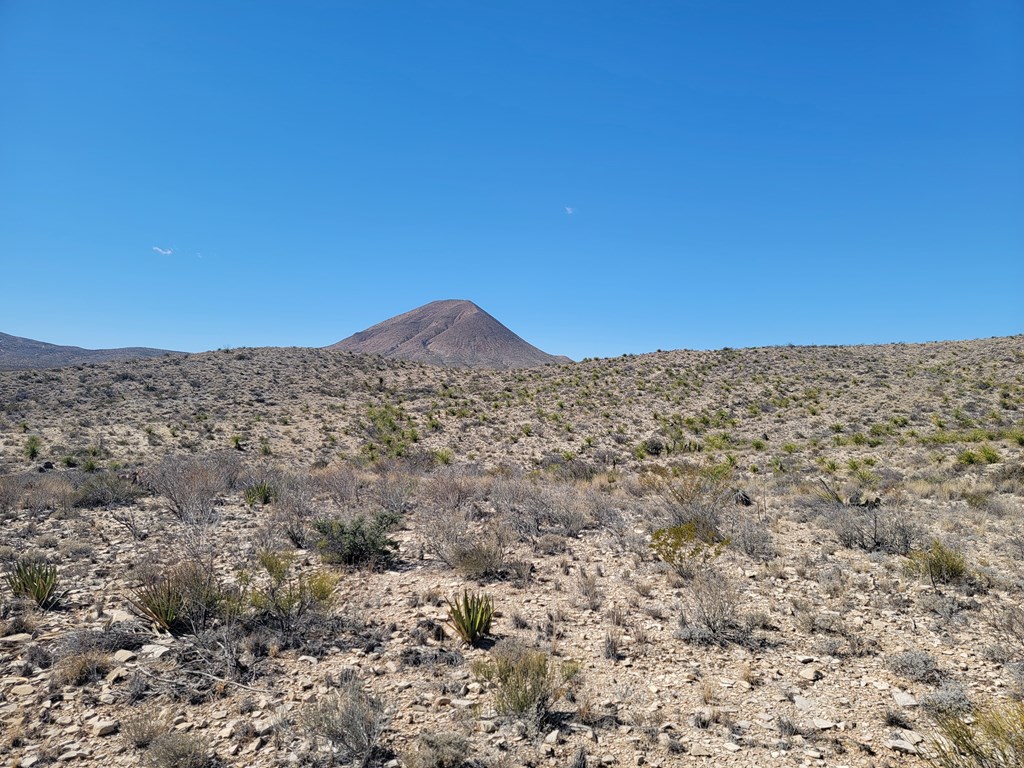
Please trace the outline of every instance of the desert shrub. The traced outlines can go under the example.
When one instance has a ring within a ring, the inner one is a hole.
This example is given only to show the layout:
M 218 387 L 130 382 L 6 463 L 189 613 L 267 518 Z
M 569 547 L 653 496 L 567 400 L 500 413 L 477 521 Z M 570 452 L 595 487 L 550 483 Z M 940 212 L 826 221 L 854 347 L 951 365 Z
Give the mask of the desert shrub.
M 928 578 L 932 585 L 958 583 L 964 579 L 968 572 L 965 556 L 935 539 L 928 549 L 922 549 L 911 551 L 908 555 L 907 569 L 911 573 Z
M 834 509 L 827 519 L 829 526 L 833 529 L 842 545 L 848 548 L 858 548 L 868 552 L 881 551 L 890 554 L 905 555 L 909 553 L 920 536 L 920 529 L 903 511 L 876 507 L 844 506 Z
M 164 496 L 168 501 L 175 516 L 184 523 L 206 525 L 215 519 L 214 503 L 218 495 L 227 491 L 231 484 L 231 471 L 221 460 L 199 457 L 165 457 L 159 464 L 146 473 L 145 482 L 154 493 Z
M 919 682 L 937 682 L 942 675 L 933 656 L 924 651 L 912 650 L 887 658 L 885 667 L 905 678 Z
M 5 515 L 13 511 L 21 495 L 21 484 L 17 478 L 12 476 L 0 476 L 0 514 Z
M 263 575 L 262 583 L 254 587 L 252 597 L 253 606 L 271 620 L 284 637 L 290 639 L 299 621 L 308 613 L 322 610 L 330 605 L 337 582 L 336 578 L 326 572 L 307 575 L 290 573 L 294 558 L 288 554 L 264 550 L 258 554 L 258 562 Z
M 368 406 L 365 420 L 361 425 L 366 439 L 360 450 L 361 454 L 371 461 L 405 456 L 409 454 L 413 444 L 419 441 L 419 435 L 411 417 L 400 407 L 392 404 L 386 404 L 379 407 Z
M 449 623 L 461 638 L 470 645 L 474 645 L 489 633 L 494 614 L 494 606 L 492 596 L 485 594 L 473 594 L 466 590 L 460 598 L 456 598 L 454 602 L 446 599 L 449 616 Z
M 436 733 L 432 732 L 424 732 L 419 735 L 417 749 L 405 756 L 404 763 L 409 768 L 461 768 L 466 764 L 471 750 L 468 740 L 460 734 L 449 732 Z
M 687 642 L 703 645 L 717 644 L 724 645 L 732 642 L 743 643 L 749 639 L 749 634 L 739 610 L 740 596 L 733 583 L 726 575 L 712 571 L 703 571 L 695 576 L 690 585 L 688 608 L 681 614 L 679 637 Z
M 424 492 L 427 499 L 435 508 L 442 510 L 460 510 L 472 500 L 476 494 L 477 486 L 474 478 L 465 468 L 447 467 L 434 473 L 425 485 Z
M 499 714 L 521 718 L 539 725 L 548 717 L 552 704 L 563 695 L 565 684 L 571 681 L 577 670 L 576 665 L 568 663 L 557 666 L 544 651 L 529 649 L 514 642 L 502 641 L 493 649 L 490 660 L 474 664 L 474 671 L 478 677 L 498 684 L 495 700 L 495 705 Z
M 71 502 L 72 506 L 80 508 L 112 507 L 131 504 L 145 494 L 145 489 L 128 479 L 120 476 L 114 472 L 104 471 L 87 475 L 75 486 Z
M 969 714 L 961 713 L 939 715 L 936 720 L 938 736 L 931 744 L 936 754 L 932 761 L 941 768 L 1009 768 L 1024 765 L 1024 702 L 1015 702 L 991 706 Z
M 399 545 L 386 534 L 397 525 L 398 518 L 390 512 L 380 511 L 370 519 L 360 514 L 350 519 L 332 518 L 322 518 L 315 521 L 313 527 L 319 535 L 317 545 L 325 562 L 348 565 L 368 565 L 375 568 L 388 567 L 394 560 Z
M 729 539 L 731 544 L 755 560 L 768 561 L 774 558 L 777 554 L 777 550 L 772 533 L 765 525 L 747 518 L 742 518 L 731 527 Z
M 59 590 L 60 581 L 56 565 L 49 564 L 23 558 L 15 562 L 12 568 L 5 576 L 5 581 L 15 597 L 31 598 L 41 610 L 49 610 L 58 606 L 64 596 Z
M 395 470 L 386 470 L 379 475 L 374 486 L 375 498 L 383 513 L 391 516 L 397 519 L 409 511 L 415 484 L 412 476 L 405 471 Z
M 152 768 L 212 768 L 217 762 L 209 756 L 209 744 L 206 739 L 196 734 L 173 731 L 154 737 L 146 750 L 144 764 Z
M 719 557 L 729 543 L 727 539 L 718 538 L 717 532 L 699 524 L 695 519 L 690 521 L 655 531 L 652 536 L 650 547 L 653 553 L 661 560 L 672 566 L 682 577 L 691 578 Z
M 276 501 L 273 522 L 278 526 L 293 545 L 304 550 L 312 543 L 313 533 L 312 522 L 316 515 L 315 488 L 311 480 L 305 476 L 292 474 L 283 476 L 280 483 Z
M 351 466 L 345 464 L 338 467 L 329 469 L 319 474 L 317 479 L 324 492 L 343 510 L 357 505 L 360 500 L 361 490 L 360 483 L 355 471 Z
M 337 691 L 306 707 L 301 716 L 301 722 L 305 730 L 314 740 L 323 739 L 342 760 L 365 768 L 370 762 L 387 722 L 384 705 L 380 700 L 367 694 L 357 680 L 350 680 Z
M 109 656 L 97 651 L 87 651 L 80 653 L 74 653 L 63 657 L 55 664 L 51 679 L 51 686 L 81 686 L 101 679 L 111 670 L 113 665 Z
M 919 701 L 920 708 L 934 717 L 966 714 L 972 710 L 973 706 L 963 687 L 956 683 L 946 681 L 939 688 L 921 697 Z

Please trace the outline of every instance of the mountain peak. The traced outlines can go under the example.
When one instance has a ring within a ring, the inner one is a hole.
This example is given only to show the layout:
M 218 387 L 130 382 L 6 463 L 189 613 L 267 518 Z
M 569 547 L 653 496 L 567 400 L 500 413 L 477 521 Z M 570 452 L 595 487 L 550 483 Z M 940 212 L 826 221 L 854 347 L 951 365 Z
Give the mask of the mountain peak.
M 504 369 L 533 367 L 555 363 L 570 362 L 569 358 L 551 355 L 529 344 L 471 301 L 459 299 L 434 301 L 384 321 L 328 347 L 335 350 L 369 354 L 453 367 L 474 367 Z

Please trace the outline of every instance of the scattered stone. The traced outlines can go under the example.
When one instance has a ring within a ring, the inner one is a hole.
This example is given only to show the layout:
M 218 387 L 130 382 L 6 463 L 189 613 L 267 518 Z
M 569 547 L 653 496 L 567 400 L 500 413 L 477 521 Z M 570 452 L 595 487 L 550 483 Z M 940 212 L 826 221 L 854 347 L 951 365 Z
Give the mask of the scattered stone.
M 916 707 L 918 703 L 915 697 L 911 694 L 897 689 L 893 691 L 892 695 L 895 703 L 902 708 L 907 708 Z
M 137 658 L 137 654 L 129 650 L 122 649 L 115 652 L 113 656 L 114 660 L 119 663 L 124 663 L 135 660 Z
M 115 720 L 104 720 L 93 723 L 92 730 L 93 735 L 98 737 L 107 736 L 116 733 L 119 729 L 119 722 Z

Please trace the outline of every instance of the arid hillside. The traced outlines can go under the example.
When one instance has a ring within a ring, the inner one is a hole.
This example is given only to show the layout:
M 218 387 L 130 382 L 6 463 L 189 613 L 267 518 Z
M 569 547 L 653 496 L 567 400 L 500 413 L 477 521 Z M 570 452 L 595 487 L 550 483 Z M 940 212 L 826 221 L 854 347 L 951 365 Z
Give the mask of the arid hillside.
M 276 766 L 350 764 L 417 768 L 634 765 L 795 766 L 961 765 L 944 733 L 981 734 L 994 722 L 1024 722 L 1024 337 L 912 345 L 675 351 L 514 370 L 448 368 L 327 349 L 249 349 L 42 370 L 0 372 L 0 516 L 0 750 L 15 765 Z

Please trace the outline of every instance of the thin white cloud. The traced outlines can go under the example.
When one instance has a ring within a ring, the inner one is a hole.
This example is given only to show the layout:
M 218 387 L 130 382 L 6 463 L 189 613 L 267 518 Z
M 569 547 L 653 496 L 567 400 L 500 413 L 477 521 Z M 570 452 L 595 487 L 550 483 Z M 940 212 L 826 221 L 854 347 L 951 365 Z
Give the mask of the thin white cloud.
M 574 214 L 574 208 L 566 206 L 565 208 L 564 206 L 565 214 L 570 215 Z
M 155 246 L 151 248 L 154 252 L 163 256 L 167 256 L 173 254 L 173 249 L 166 249 L 159 247 Z

